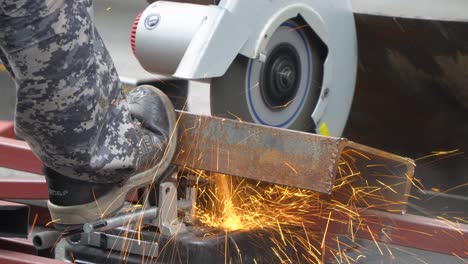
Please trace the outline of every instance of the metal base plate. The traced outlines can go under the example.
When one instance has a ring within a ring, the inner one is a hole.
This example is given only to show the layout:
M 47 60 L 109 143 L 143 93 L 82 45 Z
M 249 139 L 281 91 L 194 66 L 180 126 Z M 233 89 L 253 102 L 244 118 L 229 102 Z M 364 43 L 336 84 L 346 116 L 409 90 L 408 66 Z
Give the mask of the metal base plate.
M 213 235 L 205 236 L 208 231 L 196 230 L 177 235 L 173 237 L 158 235 L 157 233 L 149 231 L 143 231 L 140 233 L 142 244 L 147 242 L 158 245 L 158 251 L 143 257 L 137 254 L 131 254 L 122 252 L 122 248 L 128 251 L 139 246 L 137 243 L 129 243 L 123 247 L 116 247 L 112 250 L 94 246 L 75 245 L 68 243 L 65 247 L 65 255 L 68 261 L 74 261 L 74 263 L 98 263 L 102 264 L 119 263 L 125 262 L 131 264 L 149 263 L 154 264 L 179 263 L 203 264 L 234 263 L 277 263 L 278 258 L 273 251 L 268 249 L 277 247 L 273 241 L 281 241 L 278 233 L 270 233 L 260 230 L 254 231 L 227 233 L 218 230 L 219 235 Z M 284 251 L 289 252 L 291 256 L 297 256 L 291 246 L 285 246 Z M 137 231 L 131 231 L 126 234 L 126 237 L 137 237 Z M 109 236 L 109 233 L 101 233 L 101 236 Z M 112 230 L 117 233 L 122 233 L 122 230 Z M 145 252 L 145 250 L 140 250 L 140 252 Z

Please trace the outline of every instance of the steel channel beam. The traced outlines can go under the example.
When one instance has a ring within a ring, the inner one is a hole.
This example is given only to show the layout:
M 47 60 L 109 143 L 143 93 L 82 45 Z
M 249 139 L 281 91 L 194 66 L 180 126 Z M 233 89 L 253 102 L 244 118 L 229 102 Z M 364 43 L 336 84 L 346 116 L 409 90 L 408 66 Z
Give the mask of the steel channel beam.
M 339 160 L 339 153 L 343 146 L 343 139 L 324 137 L 316 135 L 240 122 L 228 119 L 223 119 L 207 116 L 202 116 L 186 113 L 181 113 L 179 123 L 180 130 L 178 150 L 174 161 L 176 165 L 216 172 L 262 181 L 298 187 L 312 190 L 323 193 L 330 193 Z
M 334 199 L 349 205 L 384 210 L 396 213 L 405 213 L 415 168 L 415 164 L 412 160 L 350 141 L 346 141 L 346 145 L 341 153 L 341 161 L 339 171 L 335 180 L 335 186 L 332 195 Z

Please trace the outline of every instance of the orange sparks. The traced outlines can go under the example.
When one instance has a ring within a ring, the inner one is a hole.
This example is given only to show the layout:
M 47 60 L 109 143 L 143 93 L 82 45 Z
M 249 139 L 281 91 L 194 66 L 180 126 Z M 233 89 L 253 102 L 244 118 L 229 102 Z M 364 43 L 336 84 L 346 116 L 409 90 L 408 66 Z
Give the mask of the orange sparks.
M 222 230 L 227 234 L 233 231 L 264 230 L 272 234 L 271 240 L 275 246 L 271 248 L 271 252 L 283 263 L 291 263 L 302 262 L 298 259 L 306 259 L 313 263 L 319 263 L 325 252 L 329 252 L 342 263 L 348 263 L 357 261 L 345 255 L 335 255 L 335 249 L 327 249 L 327 241 L 331 238 L 327 234 L 333 224 L 342 224 L 349 225 L 349 235 L 355 242 L 359 228 L 354 228 L 355 223 L 361 225 L 360 213 L 357 206 L 374 208 L 377 201 L 383 205 L 398 204 L 394 201 L 387 201 L 382 191 L 386 189 L 394 193 L 398 193 L 403 189 L 399 188 L 408 182 L 419 185 L 420 182 L 405 174 L 399 176 L 391 170 L 401 165 L 386 165 L 380 160 L 374 164 L 367 162 L 373 158 L 365 153 L 349 149 L 344 152 L 337 171 L 337 177 L 333 185 L 333 192 L 341 195 L 325 197 L 315 192 L 284 186 L 271 184 L 218 174 L 207 175 L 199 171 L 195 172 L 198 178 L 196 187 L 199 194 L 195 212 L 195 219 L 205 226 L 216 228 Z M 326 222 L 325 229 L 314 233 L 315 227 Z M 287 167 L 296 173 L 298 172 L 289 162 L 283 162 Z M 342 241 L 338 241 L 340 248 L 344 245 Z M 382 249 L 376 244 L 382 254 Z M 373 178 L 365 177 L 370 174 Z M 367 170 L 363 174 L 362 169 Z M 288 248 L 293 249 L 290 253 Z M 367 180 L 372 179 L 372 183 Z M 389 240 L 389 235 L 385 234 Z
M 36 213 L 33 220 L 31 227 L 31 229 L 29 233 L 29 236 L 31 236 L 35 228 L 38 218 L 38 213 Z
M 45 226 L 47 227 L 55 223 L 57 223 L 61 221 L 61 219 L 54 219 L 52 220 L 47 223 L 46 224 Z
M 331 213 L 333 212 L 329 212 L 329 214 L 326 226 L 323 237 L 321 244 L 321 247 L 322 249 L 325 248 L 325 243 L 328 230 L 329 225 L 331 218 Z
M 293 31 L 308 27 L 310 26 L 307 24 L 303 24 L 305 25 L 301 25 L 293 28 L 288 29 L 288 31 Z
M 288 167 L 296 174 L 298 173 L 296 169 L 290 164 L 287 162 L 285 162 L 285 165 Z
M 367 228 L 369 232 L 369 233 L 371 236 L 373 240 L 381 255 L 383 255 L 383 253 L 379 245 L 372 232 L 373 231 L 371 231 L 369 226 L 367 226 Z

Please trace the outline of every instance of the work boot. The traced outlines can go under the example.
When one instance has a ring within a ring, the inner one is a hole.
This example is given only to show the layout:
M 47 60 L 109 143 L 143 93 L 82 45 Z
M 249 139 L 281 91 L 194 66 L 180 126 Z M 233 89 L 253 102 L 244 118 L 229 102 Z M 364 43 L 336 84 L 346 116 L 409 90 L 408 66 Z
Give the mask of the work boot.
M 138 157 L 134 175 L 126 181 L 119 184 L 101 184 L 93 182 L 82 181 L 64 176 L 49 168 L 45 168 L 44 172 L 49 188 L 49 201 L 48 205 L 52 219 L 57 220 L 56 226 L 67 226 L 91 222 L 112 215 L 124 205 L 126 195 L 130 190 L 150 184 L 162 175 L 170 165 L 176 149 L 177 138 L 175 110 L 170 100 L 163 92 L 156 88 L 148 85 L 144 85 L 136 88 L 129 93 L 127 98 L 129 110 L 134 120 L 141 128 L 137 130 L 141 139 L 138 148 Z

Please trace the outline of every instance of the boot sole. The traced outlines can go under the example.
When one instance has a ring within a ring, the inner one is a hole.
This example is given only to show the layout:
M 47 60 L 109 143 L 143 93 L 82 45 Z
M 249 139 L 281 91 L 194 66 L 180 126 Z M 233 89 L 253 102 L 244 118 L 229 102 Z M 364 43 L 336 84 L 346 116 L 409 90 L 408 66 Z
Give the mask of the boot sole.
M 149 85 L 141 85 L 151 88 L 161 99 L 168 115 L 170 129 L 172 133 L 170 136 L 169 141 L 160 163 L 149 169 L 133 176 L 121 187 L 117 187 L 107 194 L 96 199 L 96 201 L 85 204 L 72 206 L 58 206 L 48 201 L 48 206 L 52 219 L 63 225 L 71 225 L 82 224 L 95 221 L 112 215 L 116 212 L 121 209 L 125 202 L 126 194 L 132 190 L 155 182 L 167 169 L 170 165 L 175 153 L 177 145 L 178 133 L 176 126 L 176 115 L 174 107 L 170 99 L 161 90 Z

